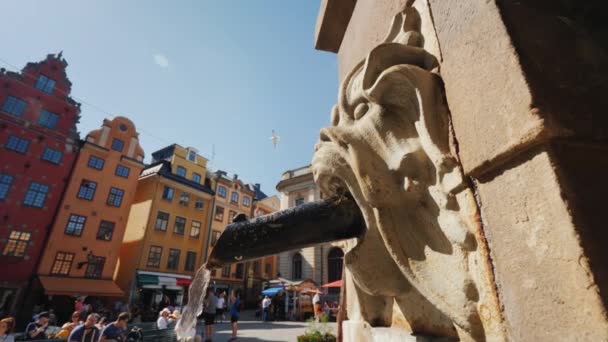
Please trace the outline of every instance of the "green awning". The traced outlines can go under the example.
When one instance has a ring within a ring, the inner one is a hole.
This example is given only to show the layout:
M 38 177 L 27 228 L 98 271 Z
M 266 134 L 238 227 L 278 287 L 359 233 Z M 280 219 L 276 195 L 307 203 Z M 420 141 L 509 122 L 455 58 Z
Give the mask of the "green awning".
M 159 277 L 155 275 L 145 274 L 138 274 L 137 276 L 137 280 L 140 285 L 158 285 L 159 283 Z

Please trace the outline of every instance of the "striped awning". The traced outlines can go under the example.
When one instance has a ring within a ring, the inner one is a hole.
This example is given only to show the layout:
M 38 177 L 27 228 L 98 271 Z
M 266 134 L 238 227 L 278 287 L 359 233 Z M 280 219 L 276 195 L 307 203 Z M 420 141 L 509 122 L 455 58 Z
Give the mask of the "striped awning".
M 192 281 L 191 276 L 174 274 L 169 274 L 165 273 L 144 271 L 138 271 L 137 276 L 137 281 L 140 286 L 147 285 L 184 286 L 188 286 Z

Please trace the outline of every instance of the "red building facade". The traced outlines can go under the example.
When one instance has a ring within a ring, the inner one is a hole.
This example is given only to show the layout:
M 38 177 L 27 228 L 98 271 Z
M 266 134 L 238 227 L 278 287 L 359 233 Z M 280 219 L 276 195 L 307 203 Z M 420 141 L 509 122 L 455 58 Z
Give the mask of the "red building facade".
M 81 105 L 70 98 L 71 84 L 66 75 L 67 62 L 59 55 L 49 55 L 41 62 L 27 64 L 20 74 L 0 69 L 0 270 L 0 317 L 18 312 L 33 277 L 66 186 L 77 154 L 78 136 L 76 129 Z

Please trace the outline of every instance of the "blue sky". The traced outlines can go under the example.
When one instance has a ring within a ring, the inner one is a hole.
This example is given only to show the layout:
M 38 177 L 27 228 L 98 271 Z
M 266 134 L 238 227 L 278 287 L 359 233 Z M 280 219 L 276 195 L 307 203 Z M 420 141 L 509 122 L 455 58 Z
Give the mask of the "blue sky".
M 275 186 L 283 172 L 309 163 L 319 130 L 328 123 L 330 110 L 337 97 L 337 62 L 334 54 L 314 50 L 314 31 L 319 1 L 251 0 L 181 1 L 127 1 L 123 0 L 85 1 L 52 1 L 16 0 L 2 2 L 3 23 L 0 28 L 3 44 L 0 59 L 21 69 L 28 61 L 40 61 L 48 54 L 62 51 L 69 64 L 68 75 L 73 84 L 72 95 L 83 102 L 79 131 L 83 135 L 99 126 L 107 115 L 124 115 L 132 119 L 139 131 L 148 162 L 151 152 L 171 143 L 198 148 L 204 156 L 211 158 L 213 145 L 216 151 L 212 167 L 236 173 L 245 181 L 261 183 L 264 190 L 271 194 L 276 193 Z M 273 149 L 270 138 L 273 128 L 282 137 L 277 150 Z M 15 69 L 1 61 L 0 66 Z

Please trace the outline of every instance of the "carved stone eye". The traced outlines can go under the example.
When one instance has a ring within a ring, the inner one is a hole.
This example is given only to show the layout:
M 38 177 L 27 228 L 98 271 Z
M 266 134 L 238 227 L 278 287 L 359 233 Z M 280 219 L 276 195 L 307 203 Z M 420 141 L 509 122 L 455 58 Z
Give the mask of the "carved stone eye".
M 369 105 L 366 103 L 361 103 L 357 105 L 354 111 L 354 119 L 357 120 L 364 116 L 367 113 L 369 109 Z

